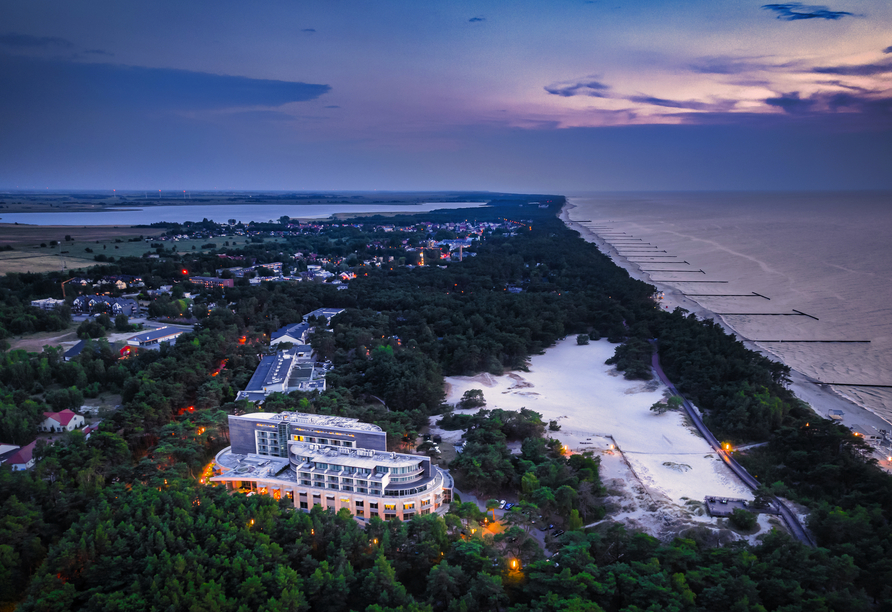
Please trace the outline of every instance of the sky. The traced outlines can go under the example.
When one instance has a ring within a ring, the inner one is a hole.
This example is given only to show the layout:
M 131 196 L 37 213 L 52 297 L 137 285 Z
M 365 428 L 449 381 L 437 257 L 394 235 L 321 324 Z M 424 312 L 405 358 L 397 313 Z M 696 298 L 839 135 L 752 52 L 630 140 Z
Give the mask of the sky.
M 465 2 L 381 0 L 284 1 L 164 0 L 140 3 L 115 0 L 0 0 L 0 189 L 381 190 L 479 190 L 562 193 L 607 190 L 817 190 L 892 189 L 892 4 L 886 0 L 834 0 L 828 5 L 737 0 L 516 0 Z

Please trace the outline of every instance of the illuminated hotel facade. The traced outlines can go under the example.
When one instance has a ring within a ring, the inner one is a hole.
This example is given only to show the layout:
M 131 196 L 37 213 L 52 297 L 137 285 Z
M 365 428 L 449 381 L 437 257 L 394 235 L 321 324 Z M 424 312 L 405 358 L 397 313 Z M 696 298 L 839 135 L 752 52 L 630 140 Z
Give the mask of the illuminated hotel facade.
M 210 481 L 224 484 L 231 489 L 289 499 L 297 509 L 308 510 L 316 504 L 337 511 L 345 507 L 360 521 L 372 517 L 407 520 L 418 514 L 445 512 L 451 500 L 453 484 L 450 475 L 436 466 L 425 456 L 390 452 L 386 451 L 386 434 L 380 427 L 344 417 L 287 412 L 276 414 L 258 412 L 229 418 L 231 445 L 216 456 L 215 475 Z

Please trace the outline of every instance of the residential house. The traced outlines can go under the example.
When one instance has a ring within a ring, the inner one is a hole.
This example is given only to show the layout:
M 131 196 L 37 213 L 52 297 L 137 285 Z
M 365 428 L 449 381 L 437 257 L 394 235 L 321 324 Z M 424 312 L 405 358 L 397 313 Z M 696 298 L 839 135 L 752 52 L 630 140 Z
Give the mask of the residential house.
M 85 423 L 84 417 L 75 413 L 68 408 L 59 412 L 43 412 L 45 419 L 39 427 L 41 431 L 50 432 L 54 432 L 71 431 L 77 428 L 83 427 Z
M 12 471 L 22 471 L 30 469 L 35 464 L 34 451 L 37 443 L 37 439 L 31 443 L 19 449 L 5 460 L 3 464 L 11 467 Z

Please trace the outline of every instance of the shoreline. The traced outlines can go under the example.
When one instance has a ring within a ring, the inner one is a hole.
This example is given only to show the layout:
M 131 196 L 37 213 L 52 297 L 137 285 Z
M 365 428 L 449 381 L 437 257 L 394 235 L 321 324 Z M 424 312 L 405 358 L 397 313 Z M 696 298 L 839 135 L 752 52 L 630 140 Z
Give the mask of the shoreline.
M 593 244 L 615 264 L 628 272 L 631 277 L 653 285 L 665 295 L 662 303 L 670 311 L 679 306 L 702 319 L 709 319 L 719 324 L 728 333 L 733 335 L 742 342 L 747 348 L 778 362 L 785 363 L 777 354 L 759 345 L 736 330 L 722 317 L 716 314 L 695 300 L 686 296 L 678 289 L 664 282 L 654 282 L 648 273 L 642 271 L 634 264 L 619 254 L 617 250 L 608 244 L 593 230 L 570 218 L 570 212 L 578 206 L 569 197 L 559 213 L 560 220 L 569 228 L 578 232 L 584 240 Z M 858 426 L 868 431 L 872 429 L 881 429 L 892 430 L 892 424 L 865 406 L 859 405 L 835 390 L 817 385 L 815 379 L 791 367 L 789 387 L 799 399 L 809 404 L 816 414 L 824 418 L 829 418 L 829 410 L 842 410 L 844 414 L 841 423 L 850 428 Z M 888 470 L 891 466 L 882 466 Z

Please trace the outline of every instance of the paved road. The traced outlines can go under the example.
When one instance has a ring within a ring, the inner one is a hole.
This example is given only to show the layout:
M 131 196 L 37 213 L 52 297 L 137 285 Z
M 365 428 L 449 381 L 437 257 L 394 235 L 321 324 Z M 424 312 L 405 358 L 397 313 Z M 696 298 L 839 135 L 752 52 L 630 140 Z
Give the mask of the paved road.
M 658 353 L 654 351 L 652 358 L 652 365 L 661 380 L 673 394 L 682 398 L 684 409 L 699 431 L 731 470 L 745 485 L 754 490 L 759 487 L 759 482 L 751 475 L 729 454 L 723 450 L 721 444 L 709 430 L 702 421 L 697 410 L 680 394 L 672 383 L 667 378 L 660 365 Z M 782 518 L 793 536 L 804 544 L 814 547 L 815 545 L 810 536 L 791 509 L 779 499 L 774 498 Z

